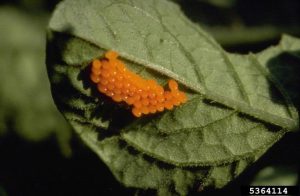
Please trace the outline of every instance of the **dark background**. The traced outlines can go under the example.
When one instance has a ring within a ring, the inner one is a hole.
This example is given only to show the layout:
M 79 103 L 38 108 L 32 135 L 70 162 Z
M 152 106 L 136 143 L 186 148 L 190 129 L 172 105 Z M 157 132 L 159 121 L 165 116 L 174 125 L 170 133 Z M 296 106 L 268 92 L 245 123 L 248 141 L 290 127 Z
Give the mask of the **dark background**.
M 32 132 L 24 130 L 18 124 L 26 123 L 26 119 L 16 120 L 16 115 L 27 115 L 28 108 L 23 114 L 18 110 L 30 102 L 19 102 L 17 106 L 14 102 L 3 98 L 6 92 L 0 84 L 0 196 L 31 195 L 112 195 L 116 194 L 133 195 L 135 190 L 125 188 L 116 181 L 108 169 L 95 154 L 82 144 L 76 136 L 72 135 L 70 129 L 63 120 L 57 126 L 46 131 L 47 125 L 37 128 Z M 258 52 L 271 45 L 277 44 L 282 33 L 286 33 L 300 37 L 300 1 L 296 0 L 175 0 L 189 18 L 202 26 L 214 36 L 227 51 L 241 53 Z M 283 139 L 272 147 L 262 158 L 249 168 L 239 177 L 221 190 L 207 190 L 198 195 L 239 195 L 240 185 L 272 183 L 276 185 L 281 183 L 294 184 L 299 184 L 299 170 L 300 134 L 296 132 L 287 134 Z M 24 31 L 20 30 L 16 35 L 25 33 L 26 29 L 39 29 L 43 37 L 46 30 L 47 21 L 59 0 L 2 0 L 0 4 L 0 33 L 7 29 L 14 29 L 21 26 L 25 23 Z M 13 51 L 12 54 L 27 54 L 27 47 L 21 47 L 28 42 L 12 38 L 10 47 L 2 43 L 11 35 L 7 34 L 0 38 L 0 59 L 5 52 Z M 39 57 L 28 57 L 37 61 L 37 66 L 44 66 L 44 55 L 45 41 L 36 45 Z M 49 87 L 47 78 L 43 77 L 37 84 L 37 88 L 43 88 L 42 84 Z M 3 66 L 11 66 L 4 61 L 0 61 L 0 72 L 5 70 Z M 1 74 L 11 74 L 11 78 L 20 79 L 12 73 L 3 73 Z M 15 86 L 10 91 L 15 91 L 22 87 Z M 50 95 L 50 91 L 47 87 L 45 94 Z M 34 110 L 31 115 L 39 115 Z M 6 21 L 12 18 L 10 23 L 1 21 Z M 32 77 L 36 77 L 37 73 L 33 73 Z M 55 123 L 57 117 L 53 117 Z M 40 136 L 41 132 L 46 134 Z M 296 103 L 300 103 L 297 98 Z M 49 109 L 45 108 L 45 113 Z M 299 88 L 295 90 L 300 92 Z M 151 192 L 145 193 L 151 195 Z

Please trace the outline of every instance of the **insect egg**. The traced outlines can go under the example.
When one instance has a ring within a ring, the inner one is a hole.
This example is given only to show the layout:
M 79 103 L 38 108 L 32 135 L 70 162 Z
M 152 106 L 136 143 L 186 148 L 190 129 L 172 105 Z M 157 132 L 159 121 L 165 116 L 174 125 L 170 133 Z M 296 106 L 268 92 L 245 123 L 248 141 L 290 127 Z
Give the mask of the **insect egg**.
M 94 70 L 95 68 L 96 70 L 100 69 L 101 65 L 101 61 L 97 59 L 95 60 L 94 60 L 92 64 Z
M 131 106 L 132 106 L 131 112 L 136 118 L 150 113 L 154 114 L 155 113 L 164 111 L 165 108 L 170 110 L 174 107 L 186 102 L 187 98 L 185 94 L 178 89 L 178 85 L 176 81 L 172 79 L 168 81 L 168 86 L 170 91 L 166 90 L 153 79 L 148 80 L 127 69 L 124 63 L 118 59 L 118 53 L 114 51 L 107 51 L 102 59 L 96 59 L 92 61 L 91 66 L 90 80 L 97 85 L 97 89 L 102 93 L 112 98 L 113 101 L 118 102 L 124 102 Z
M 142 115 L 141 110 L 140 109 L 135 107 L 135 108 L 132 109 L 132 112 L 134 116 L 139 117 Z
M 111 60 L 116 59 L 117 59 L 118 55 L 118 53 L 114 51 L 111 50 L 107 52 L 106 51 L 105 56 L 106 58 Z
M 168 85 L 171 91 L 177 91 L 178 89 L 178 85 L 176 81 L 174 80 L 169 80 Z
M 117 102 L 121 102 L 122 100 L 122 98 L 120 94 L 115 94 L 112 98 L 113 100 Z
M 147 99 L 143 99 L 142 101 L 142 105 L 147 106 L 149 105 L 149 100 Z
M 90 77 L 91 77 L 91 79 L 94 83 L 98 83 L 100 81 L 100 77 L 99 76 L 94 74 L 93 72 Z
M 142 107 L 142 103 L 139 101 L 135 101 L 134 104 L 134 108 L 141 108 Z

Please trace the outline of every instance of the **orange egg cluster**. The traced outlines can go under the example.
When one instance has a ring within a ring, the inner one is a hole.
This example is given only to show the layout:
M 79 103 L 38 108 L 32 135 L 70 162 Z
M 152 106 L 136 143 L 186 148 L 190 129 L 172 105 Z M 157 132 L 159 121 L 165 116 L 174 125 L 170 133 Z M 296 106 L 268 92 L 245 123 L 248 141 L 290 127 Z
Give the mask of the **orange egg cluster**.
M 97 89 L 102 93 L 110 97 L 117 102 L 125 102 L 132 107 L 132 112 L 134 116 L 139 117 L 144 114 L 149 114 L 151 113 L 162 112 L 165 108 L 170 110 L 174 107 L 186 102 L 187 98 L 183 92 L 179 91 L 177 82 L 173 80 L 169 80 L 168 84 L 170 91 L 167 91 L 154 80 L 148 80 L 143 78 L 127 69 L 122 61 L 117 58 L 118 54 L 112 50 L 105 53 L 105 58 L 93 60 L 92 64 L 90 77 L 93 82 L 97 84 Z

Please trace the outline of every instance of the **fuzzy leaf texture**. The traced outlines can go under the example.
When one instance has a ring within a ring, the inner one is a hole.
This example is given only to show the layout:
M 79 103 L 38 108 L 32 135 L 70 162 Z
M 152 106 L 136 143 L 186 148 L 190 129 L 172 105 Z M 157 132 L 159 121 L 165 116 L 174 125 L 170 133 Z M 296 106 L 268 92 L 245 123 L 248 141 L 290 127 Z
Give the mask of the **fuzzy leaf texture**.
M 100 0 L 66 0 L 57 7 L 49 24 L 47 51 L 47 64 L 54 99 L 58 107 L 68 120 L 82 139 L 107 165 L 118 180 L 126 186 L 141 189 L 153 189 L 160 195 L 184 195 L 210 186 L 221 188 L 242 172 L 246 167 L 257 159 L 289 130 L 298 130 L 298 114 L 289 97 L 289 92 L 284 91 L 283 82 L 266 65 L 279 53 L 284 51 L 289 52 L 300 49 L 300 40 L 290 37 L 285 37 L 275 52 L 267 50 L 260 54 L 242 55 L 229 54 L 220 47 L 213 38 L 196 25 L 189 21 L 175 4 L 164 0 Z M 188 102 L 170 111 L 138 119 L 133 117 L 128 109 L 123 104 L 116 104 L 106 97 L 98 93 L 89 80 L 89 65 L 92 60 L 103 56 L 106 51 L 111 49 L 117 51 L 122 59 L 130 69 L 146 78 L 156 79 L 163 86 L 170 77 L 178 81 L 181 89 L 188 94 Z M 281 47 L 288 40 L 298 43 L 293 48 Z

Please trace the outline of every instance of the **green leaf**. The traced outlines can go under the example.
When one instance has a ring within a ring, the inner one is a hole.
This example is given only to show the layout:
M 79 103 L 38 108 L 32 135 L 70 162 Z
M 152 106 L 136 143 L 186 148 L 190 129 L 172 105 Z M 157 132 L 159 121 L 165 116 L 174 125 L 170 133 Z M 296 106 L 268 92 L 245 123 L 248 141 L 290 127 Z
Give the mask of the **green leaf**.
M 190 89 L 210 99 L 262 120 L 293 130 L 298 125 L 297 114 L 291 103 L 286 100 L 284 104 L 275 104 L 271 99 L 270 88 L 279 89 L 272 79 L 266 76 L 266 71 L 260 68 L 258 64 L 254 62 L 242 65 L 236 62 L 208 35 L 199 28 L 188 21 L 176 6 L 166 1 L 159 2 L 155 1 L 146 2 L 136 1 L 94 1 L 87 3 L 83 1 L 66 1 L 57 8 L 50 22 L 49 26 L 52 31 L 69 33 L 94 44 L 104 50 L 113 49 L 120 53 L 123 58 L 129 61 L 135 62 L 140 66 L 156 71 L 166 76 L 177 80 Z M 70 64 L 76 63 L 71 60 L 66 62 Z M 260 93 L 256 93 L 257 88 L 260 88 Z
M 255 186 L 264 186 L 268 185 L 270 186 L 274 185 L 281 186 L 296 186 L 297 184 L 298 177 L 297 168 L 294 166 L 268 166 L 259 171 L 258 173 L 251 184 Z
M 273 74 L 281 83 L 299 111 L 300 105 L 300 79 L 298 76 L 300 73 L 300 44 L 299 39 L 286 35 L 284 35 L 281 40 L 278 47 L 271 47 L 258 55 L 258 59 L 262 66 L 267 70 L 269 74 Z
M 118 180 L 128 187 L 157 190 L 160 195 L 174 194 L 185 195 L 191 191 L 201 190 L 205 187 L 210 186 L 221 188 L 236 177 L 250 164 L 256 160 L 288 131 L 298 129 L 298 114 L 287 93 L 279 82 L 275 74 L 270 72 L 258 56 L 262 54 L 238 55 L 227 53 L 207 34 L 185 17 L 177 6 L 171 2 L 158 0 L 146 1 L 122 1 L 114 0 L 98 1 L 68 0 L 59 4 L 49 24 L 47 55 L 47 64 L 54 99 L 58 107 L 87 145 L 106 163 Z M 135 120 L 126 107 L 114 103 L 106 97 L 99 94 L 89 80 L 89 64 L 95 58 L 102 57 L 103 53 L 111 49 L 116 50 L 129 68 L 146 78 L 156 79 L 162 86 L 171 78 L 176 79 L 190 98 L 187 103 L 173 110 Z
M 51 98 L 51 94 L 44 61 L 45 56 L 44 49 L 45 45 L 44 28 L 46 25 L 47 16 L 41 15 L 37 17 L 23 12 L 11 7 L 1 7 L 0 12 L 0 27 L 0 77 L 3 81 L 0 85 L 0 135 L 9 132 L 15 131 L 18 136 L 30 141 L 40 141 L 52 136 L 57 137 L 58 141 L 62 148 L 63 153 L 70 155 L 69 141 L 71 136 L 71 129 L 62 116 L 57 110 Z

